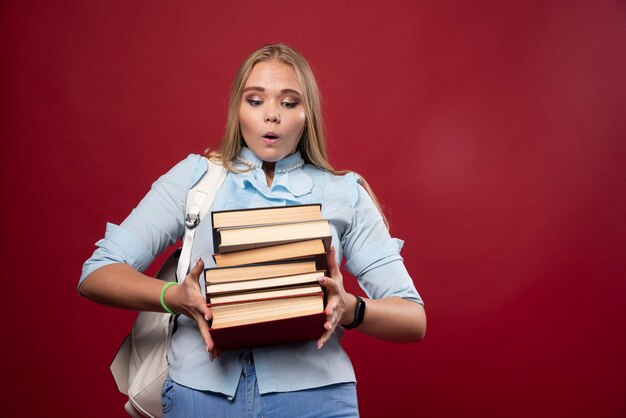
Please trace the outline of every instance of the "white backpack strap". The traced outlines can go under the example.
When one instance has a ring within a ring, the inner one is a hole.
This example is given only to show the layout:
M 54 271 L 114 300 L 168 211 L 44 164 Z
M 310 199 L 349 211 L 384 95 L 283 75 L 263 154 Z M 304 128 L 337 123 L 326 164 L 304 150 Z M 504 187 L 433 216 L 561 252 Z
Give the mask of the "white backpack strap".
M 178 264 L 177 273 L 177 281 L 182 282 L 190 268 L 190 261 L 195 231 L 202 218 L 206 215 L 214 199 L 216 192 L 222 184 L 226 176 L 227 171 L 222 165 L 206 159 L 208 166 L 208 170 L 196 184 L 188 193 L 187 198 L 185 222 L 185 230 L 182 249 Z

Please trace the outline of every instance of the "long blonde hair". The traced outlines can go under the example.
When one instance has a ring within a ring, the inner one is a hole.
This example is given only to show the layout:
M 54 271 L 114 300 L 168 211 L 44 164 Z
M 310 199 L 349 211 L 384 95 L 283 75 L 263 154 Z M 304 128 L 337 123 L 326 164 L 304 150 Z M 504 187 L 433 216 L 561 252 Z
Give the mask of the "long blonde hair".
M 239 67 L 231 91 L 228 108 L 227 122 L 223 138 L 215 149 L 210 148 L 205 151 L 205 157 L 219 161 L 229 170 L 235 172 L 241 172 L 232 162 L 240 152 L 245 143 L 240 129 L 239 110 L 245 84 L 254 66 L 261 61 L 277 60 L 290 66 L 296 74 L 302 92 L 302 102 L 305 112 L 306 121 L 302 136 L 298 144 L 298 148 L 304 161 L 336 175 L 343 175 L 349 172 L 345 170 L 335 170 L 328 160 L 322 120 L 320 93 L 313 73 L 308 63 L 302 55 L 294 49 L 284 44 L 269 44 L 261 47 L 248 56 Z M 361 185 L 365 188 L 379 210 L 385 224 L 389 229 L 389 224 L 373 191 L 363 177 L 359 175 Z

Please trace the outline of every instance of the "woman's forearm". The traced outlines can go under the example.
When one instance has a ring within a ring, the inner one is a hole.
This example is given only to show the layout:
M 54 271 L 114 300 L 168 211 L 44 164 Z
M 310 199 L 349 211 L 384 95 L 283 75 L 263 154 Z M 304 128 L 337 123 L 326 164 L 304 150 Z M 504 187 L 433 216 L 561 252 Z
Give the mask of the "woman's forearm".
M 164 282 L 145 275 L 122 263 L 117 263 L 102 267 L 94 271 L 83 281 L 78 290 L 81 295 L 98 303 L 109 306 L 126 309 L 163 312 L 160 302 L 160 293 Z
M 389 341 L 396 342 L 409 342 L 418 341 L 424 338 L 426 330 L 426 316 L 425 311 L 422 305 L 414 302 L 397 297 L 390 297 L 381 299 L 364 299 L 366 306 L 364 319 L 362 324 L 354 329 L 366 334 Z M 344 317 L 341 323 L 346 324 L 350 323 L 354 317 L 354 308 L 356 304 L 356 299 L 350 294 L 350 302 L 347 303 Z

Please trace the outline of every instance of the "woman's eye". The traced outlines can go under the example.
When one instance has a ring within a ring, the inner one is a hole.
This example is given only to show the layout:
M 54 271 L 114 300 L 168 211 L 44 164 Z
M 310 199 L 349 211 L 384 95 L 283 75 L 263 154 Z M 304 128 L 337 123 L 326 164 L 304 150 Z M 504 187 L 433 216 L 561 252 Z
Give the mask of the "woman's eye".
M 263 102 L 261 100 L 255 99 L 246 99 L 246 100 L 251 106 L 256 107 L 261 106 Z
M 294 108 L 300 103 L 296 102 L 287 101 L 283 102 L 282 103 L 282 104 L 285 108 L 290 109 Z

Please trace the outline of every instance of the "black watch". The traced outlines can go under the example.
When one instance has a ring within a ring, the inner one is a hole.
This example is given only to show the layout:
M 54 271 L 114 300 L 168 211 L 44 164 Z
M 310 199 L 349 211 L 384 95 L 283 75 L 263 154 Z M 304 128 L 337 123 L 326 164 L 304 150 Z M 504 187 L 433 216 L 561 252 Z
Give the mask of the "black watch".
M 356 303 L 354 317 L 353 321 L 349 324 L 342 326 L 346 329 L 350 330 L 361 325 L 364 319 L 366 305 L 364 300 L 360 296 L 354 295 L 356 299 Z

